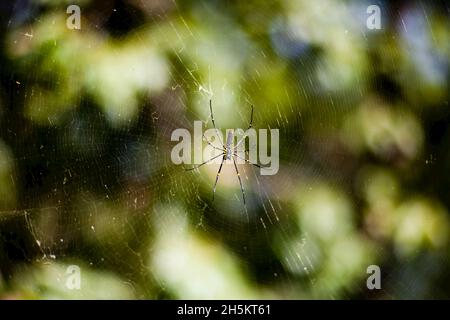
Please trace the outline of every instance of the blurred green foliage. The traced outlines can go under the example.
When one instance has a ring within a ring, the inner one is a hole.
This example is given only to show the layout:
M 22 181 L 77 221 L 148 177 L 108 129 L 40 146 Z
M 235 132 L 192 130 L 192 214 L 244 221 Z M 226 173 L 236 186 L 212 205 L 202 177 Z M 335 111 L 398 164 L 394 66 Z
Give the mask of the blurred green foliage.
M 369 30 L 366 26 L 368 1 L 331 1 L 279 0 L 262 3 L 255 1 L 73 1 L 29 0 L 1 5 L 0 100 L 0 298 L 10 299 L 257 298 L 449 298 L 450 167 L 449 56 L 450 33 L 448 11 L 443 2 L 379 1 L 382 11 L 382 30 Z M 208 99 L 213 100 L 216 121 L 221 128 L 246 127 L 251 104 L 255 106 L 254 127 L 280 129 L 280 173 L 263 178 L 249 166 L 241 166 L 249 202 L 244 208 L 233 166 L 225 164 L 214 203 L 211 198 L 217 165 L 206 166 L 197 172 L 185 172 L 170 161 L 171 133 L 175 128 L 192 128 L 193 120 L 209 120 Z M 66 6 L 77 3 L 82 9 L 82 30 L 66 28 Z M 380 265 L 382 272 L 382 290 L 369 291 L 366 286 L 368 265 Z M 81 290 L 69 290 L 66 285 L 68 265 L 81 267 Z

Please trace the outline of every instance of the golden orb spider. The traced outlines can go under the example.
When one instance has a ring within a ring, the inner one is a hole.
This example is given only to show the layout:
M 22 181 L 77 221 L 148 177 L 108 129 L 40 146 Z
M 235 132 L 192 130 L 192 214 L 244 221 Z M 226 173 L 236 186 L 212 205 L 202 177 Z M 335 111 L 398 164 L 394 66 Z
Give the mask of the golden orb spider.
M 233 160 L 234 165 L 237 176 L 239 181 L 241 191 L 243 198 L 243 202 L 245 206 L 246 202 L 245 193 L 243 186 L 241 178 L 236 162 L 235 158 L 239 158 L 247 163 L 255 166 L 259 168 L 263 168 L 259 164 L 255 164 L 244 158 L 238 155 L 237 150 L 238 146 L 244 141 L 245 135 L 239 140 L 235 147 L 231 147 L 234 139 L 234 133 L 231 131 L 228 132 L 226 140 L 226 144 L 224 144 L 220 134 L 215 124 L 212 107 L 212 102 L 213 101 L 209 100 L 210 110 L 210 115 L 213 125 L 213 126 L 222 145 L 222 149 L 215 146 L 206 138 L 203 133 L 203 137 L 210 146 L 215 149 L 221 151 L 221 153 L 200 164 L 193 167 L 185 169 L 187 171 L 193 170 L 198 168 L 204 165 L 221 156 L 222 156 L 222 160 L 220 164 L 219 170 L 218 170 L 213 188 L 213 202 L 215 197 L 216 187 L 219 179 L 223 164 L 225 160 Z M 249 125 L 247 131 L 252 128 L 253 116 L 253 104 L 251 107 L 251 115 Z

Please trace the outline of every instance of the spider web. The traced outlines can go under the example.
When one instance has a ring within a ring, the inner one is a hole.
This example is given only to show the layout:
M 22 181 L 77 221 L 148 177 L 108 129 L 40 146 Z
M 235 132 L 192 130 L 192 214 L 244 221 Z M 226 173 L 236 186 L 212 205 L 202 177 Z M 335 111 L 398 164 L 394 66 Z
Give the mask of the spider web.
M 284 6 L 258 10 L 237 6 L 228 9 L 224 4 L 128 1 L 98 5 L 82 2 L 82 31 L 65 30 L 65 4 L 23 1 L 17 4 L 7 25 L 7 56 L 16 65 L 0 67 L 7 70 L 5 100 L 18 112 L 11 112 L 13 128 L 3 119 L 0 165 L 10 167 L 11 187 L 17 191 L 16 199 L 0 202 L 0 237 L 4 250 L 0 275 L 13 294 L 33 294 L 39 297 L 134 298 L 332 298 L 370 297 L 366 287 L 367 265 L 383 263 L 384 248 L 365 235 L 358 219 L 363 221 L 360 196 L 354 186 L 357 162 L 350 158 L 343 127 L 358 133 L 355 123 L 346 124 L 345 118 L 370 95 L 370 82 L 378 71 L 368 63 L 366 53 L 371 50 L 378 34 L 367 30 L 365 23 L 367 2 L 350 2 L 346 5 L 327 1 L 328 6 L 313 5 L 307 10 L 304 2 L 282 2 Z M 193 120 L 203 120 L 205 129 L 212 128 L 208 105 L 212 98 L 216 125 L 224 133 L 226 128 L 247 128 L 250 105 L 254 105 L 253 128 L 258 129 L 280 129 L 280 170 L 275 176 L 262 176 L 252 165 L 239 165 L 247 202 L 245 207 L 232 162 L 224 164 L 213 202 L 212 188 L 219 164 L 210 164 L 188 173 L 171 161 L 171 133 L 179 127 L 193 131 Z M 409 287 L 401 285 L 403 267 L 386 273 L 390 288 L 381 294 L 388 297 L 402 297 Z M 73 291 L 64 287 L 67 265 L 80 265 L 82 274 L 82 289 Z M 60 57 L 51 50 L 52 37 L 67 57 Z M 345 44 L 356 43 L 350 53 L 338 46 L 340 40 Z M 331 29 L 339 36 L 339 41 L 329 43 Z M 350 67 L 345 55 L 352 55 L 355 68 Z M 426 15 L 428 9 L 419 6 L 418 15 Z M 338 57 L 326 56 L 335 49 Z M 48 62 L 51 67 L 33 68 Z M 319 30 L 313 30 L 315 25 L 326 25 Z M 59 89 L 65 96 L 57 97 Z

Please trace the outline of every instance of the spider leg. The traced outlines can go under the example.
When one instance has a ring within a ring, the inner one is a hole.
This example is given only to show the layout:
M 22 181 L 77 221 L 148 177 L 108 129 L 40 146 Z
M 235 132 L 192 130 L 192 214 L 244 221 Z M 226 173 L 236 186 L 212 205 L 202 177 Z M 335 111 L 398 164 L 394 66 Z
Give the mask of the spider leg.
M 222 139 L 221 135 L 219 135 L 219 132 L 217 128 L 216 127 L 214 118 L 213 114 L 212 105 L 212 101 L 211 99 L 209 100 L 210 106 L 210 113 L 213 125 L 215 130 L 216 130 L 217 136 L 218 136 L 221 143 L 224 149 L 225 149 L 225 146 Z
M 253 114 L 254 108 L 252 104 L 251 109 L 251 117 L 248 129 L 247 130 L 251 128 L 252 128 L 253 118 Z
M 223 156 L 225 154 L 223 153 L 221 154 L 220 154 L 202 163 L 191 168 L 183 168 L 187 171 L 193 170 L 198 168 L 202 166 L 219 157 L 219 156 Z
M 225 157 L 223 157 L 222 161 L 219 168 L 218 172 L 216 176 L 216 178 L 213 189 L 213 200 L 214 202 L 215 193 L 217 184 L 219 179 L 223 164 L 225 160 Z
M 234 157 L 235 156 L 240 159 L 244 161 L 248 164 L 254 165 L 255 166 L 261 169 L 261 168 L 265 168 L 264 167 L 258 164 L 253 163 L 246 159 L 241 157 L 236 153 L 234 153 Z
M 240 174 L 238 170 L 236 162 L 233 156 L 233 161 L 234 165 L 237 175 L 240 185 L 241 191 L 243 197 L 243 201 L 244 205 L 246 204 L 245 197 L 245 191 L 244 191 L 241 179 Z
M 214 149 L 219 150 L 223 152 L 224 150 L 215 146 L 208 140 L 204 134 L 203 132 L 203 137 L 206 141 L 208 144 L 209 145 L 214 148 Z
M 254 126 L 252 124 L 253 122 L 253 114 L 254 108 L 252 104 L 251 109 L 251 116 L 249 126 L 246 131 L 247 131 Z M 242 143 L 243 140 L 244 142 L 245 134 L 238 142 L 234 148 L 236 149 L 234 150 L 236 150 L 238 146 Z

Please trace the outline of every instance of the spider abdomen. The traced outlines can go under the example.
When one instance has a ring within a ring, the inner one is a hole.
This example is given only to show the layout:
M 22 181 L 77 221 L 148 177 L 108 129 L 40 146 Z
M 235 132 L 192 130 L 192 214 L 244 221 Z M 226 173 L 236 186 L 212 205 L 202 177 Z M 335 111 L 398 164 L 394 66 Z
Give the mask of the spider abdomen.
M 225 149 L 226 152 L 225 157 L 227 160 L 231 160 L 232 152 L 233 151 L 231 146 L 233 141 L 234 136 L 232 131 L 229 131 L 227 135 L 227 137 Z

